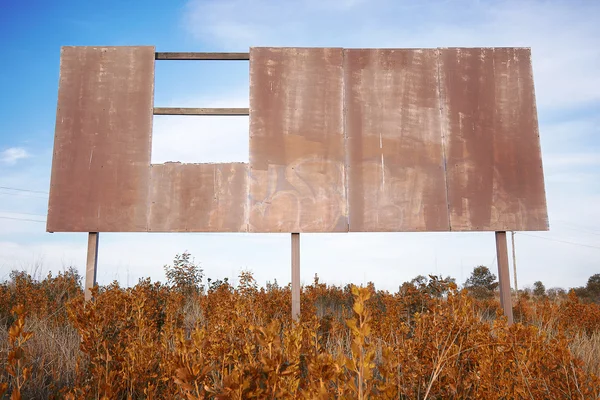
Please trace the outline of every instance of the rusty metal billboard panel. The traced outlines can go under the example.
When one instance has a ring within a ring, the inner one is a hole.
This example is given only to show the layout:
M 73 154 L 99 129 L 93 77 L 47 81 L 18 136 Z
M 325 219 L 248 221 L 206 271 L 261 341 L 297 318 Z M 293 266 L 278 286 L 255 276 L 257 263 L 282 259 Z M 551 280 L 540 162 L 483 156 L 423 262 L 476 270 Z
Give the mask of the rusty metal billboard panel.
M 120 47 L 64 47 L 62 51 L 47 230 L 77 232 L 327 232 L 525 230 L 548 230 L 548 223 L 530 50 L 520 48 L 368 49 L 313 48 L 250 48 L 250 164 L 150 164 L 154 81 L 154 46 Z M 214 109 L 221 114 L 234 109 Z
M 467 231 L 548 230 L 548 222 L 532 71 L 530 50 L 523 48 L 453 48 L 440 50 L 440 84 L 446 143 L 446 154 L 448 193 L 451 229 L 455 231 Z
M 146 206 L 150 159 L 153 109 L 154 67 L 155 50 L 153 46 L 129 47 L 63 47 L 61 53 L 59 89 L 47 224 L 47 230 L 51 232 L 65 231 L 82 232 L 146 231 Z
M 250 149 L 249 230 L 253 232 L 343 232 L 348 230 L 348 222 L 345 177 L 345 142 L 343 124 L 343 49 L 331 48 L 250 48 Z
M 396 231 L 449 231 L 449 226 L 445 182 L 439 99 L 437 49 L 357 49 L 345 51 L 345 127 L 347 136 L 348 168 L 349 230 L 353 232 Z
M 148 223 L 148 230 L 154 232 L 243 232 L 247 230 L 247 218 L 246 214 L 247 196 L 247 163 L 194 164 L 166 163 L 151 165 L 151 182 Z

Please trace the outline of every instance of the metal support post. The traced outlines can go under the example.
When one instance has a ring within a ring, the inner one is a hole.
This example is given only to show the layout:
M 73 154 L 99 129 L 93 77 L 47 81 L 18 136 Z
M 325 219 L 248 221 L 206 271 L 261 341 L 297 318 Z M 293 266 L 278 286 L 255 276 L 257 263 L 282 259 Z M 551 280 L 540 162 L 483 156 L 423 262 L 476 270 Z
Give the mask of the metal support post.
M 514 236 L 515 238 L 515 232 L 513 231 L 511 232 L 512 246 L 513 267 L 514 278 L 514 282 L 515 292 L 518 296 L 517 274 L 516 260 L 515 241 Z
M 504 231 L 495 231 L 497 258 L 499 280 L 500 300 L 504 313 L 508 319 L 508 324 L 512 325 L 513 321 L 512 302 L 511 297 L 510 282 L 509 269 L 508 254 L 506 232 Z
M 88 238 L 88 245 L 87 260 L 85 282 L 84 292 L 86 301 L 91 300 L 91 290 L 96 283 L 97 269 L 98 246 L 99 242 L 99 232 L 90 232 Z
M 292 277 L 292 318 L 294 321 L 298 321 L 300 317 L 300 233 L 291 233 L 291 255 Z

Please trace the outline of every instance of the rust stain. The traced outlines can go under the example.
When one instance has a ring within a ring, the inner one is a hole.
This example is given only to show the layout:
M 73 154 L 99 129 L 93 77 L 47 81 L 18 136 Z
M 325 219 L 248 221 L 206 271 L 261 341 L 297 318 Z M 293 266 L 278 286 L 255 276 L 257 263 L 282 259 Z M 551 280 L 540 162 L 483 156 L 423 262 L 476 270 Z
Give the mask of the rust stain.
M 60 76 L 47 226 L 49 232 L 67 231 L 82 232 L 146 231 L 146 202 L 150 160 L 154 77 L 154 46 L 136 47 L 63 47 L 61 51 Z
M 353 232 L 395 231 L 548 230 L 548 223 L 530 51 L 520 48 L 385 49 L 293 48 L 250 48 L 250 164 L 150 164 L 154 74 L 154 47 L 135 47 L 63 47 L 61 54 L 60 79 L 47 228 L 50 232 L 123 232 L 146 231 L 175 232 Z
M 345 178 L 343 115 L 343 88 L 342 49 L 272 48 L 250 48 L 250 157 L 249 230 L 255 232 L 322 232 L 347 231 L 347 214 Z
M 449 230 L 443 163 L 442 138 L 440 124 L 440 107 L 437 80 L 438 71 L 436 50 L 422 49 L 359 49 L 345 51 L 345 106 L 346 130 L 348 138 L 348 159 L 350 231 L 440 231 Z
M 193 164 L 168 163 L 151 165 L 151 182 L 148 223 L 148 230 L 154 232 L 245 232 L 247 225 L 246 204 L 247 182 L 247 164 L 241 163 L 206 164 Z
M 448 190 L 451 228 L 458 231 L 485 230 L 491 231 L 524 230 L 548 230 L 547 212 L 531 63 L 530 50 L 520 48 L 484 48 L 468 49 L 454 48 L 440 50 L 440 78 L 443 103 L 443 119 L 447 140 L 446 154 Z

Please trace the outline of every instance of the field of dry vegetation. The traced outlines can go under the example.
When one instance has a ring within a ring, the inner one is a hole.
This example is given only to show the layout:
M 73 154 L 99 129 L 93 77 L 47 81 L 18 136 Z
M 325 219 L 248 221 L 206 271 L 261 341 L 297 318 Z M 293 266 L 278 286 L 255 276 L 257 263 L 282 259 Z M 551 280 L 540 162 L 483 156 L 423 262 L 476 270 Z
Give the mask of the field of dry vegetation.
M 290 287 L 271 284 L 259 288 L 250 273 L 243 272 L 236 287 L 225 281 L 203 281 L 202 271 L 185 254 L 177 256 L 173 264 L 165 267 L 168 283 L 153 283 L 146 279 L 127 289 L 116 284 L 95 288 L 94 300 L 85 304 L 79 274 L 73 269 L 40 280 L 16 271 L 0 288 L 0 398 L 139 399 L 439 399 L 456 398 L 491 399 L 595 399 L 600 398 L 600 305 L 576 292 L 547 294 L 514 293 L 515 324 L 508 327 L 493 289 L 459 290 L 451 279 L 432 276 L 403 284 L 396 293 L 377 290 L 373 285 L 337 287 L 321 284 L 316 276 L 313 284 L 303 287 L 301 322 L 293 323 L 290 317 L 291 301 Z

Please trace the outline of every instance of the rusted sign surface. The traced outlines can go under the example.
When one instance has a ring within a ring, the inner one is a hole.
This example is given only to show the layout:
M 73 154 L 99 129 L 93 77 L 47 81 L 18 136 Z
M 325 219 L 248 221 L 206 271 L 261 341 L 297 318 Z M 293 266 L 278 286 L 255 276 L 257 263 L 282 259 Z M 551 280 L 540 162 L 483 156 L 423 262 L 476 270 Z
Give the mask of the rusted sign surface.
M 498 48 L 458 49 L 440 49 L 440 84 L 446 141 L 447 178 L 451 229 L 458 231 L 487 230 L 495 231 L 518 230 L 548 230 L 546 204 L 530 53 L 530 49 Z
M 521 230 L 548 230 L 547 214 L 530 51 L 522 48 L 382 49 L 294 48 L 251 48 L 250 53 L 250 164 L 163 164 L 150 166 L 154 75 L 154 47 L 63 47 L 61 55 L 60 79 L 47 231 L 95 232 L 134 231 L 187 232 L 327 232 Z
M 444 171 L 439 99 L 437 50 L 384 49 L 361 49 L 357 50 L 345 50 L 345 111 L 348 152 L 349 230 L 355 232 L 368 231 L 449 231 Z
M 250 157 L 249 230 L 255 232 L 331 232 L 348 230 L 345 176 L 345 157 L 343 119 L 343 55 L 341 49 L 324 48 L 250 48 Z
M 138 47 L 63 47 L 61 55 L 60 78 L 47 227 L 47 231 L 84 231 L 89 232 L 146 231 L 147 200 L 153 111 L 154 65 L 154 46 Z
M 246 207 L 247 201 L 247 164 L 239 163 L 209 164 L 191 164 L 168 163 L 152 165 L 151 170 L 150 208 L 148 230 L 155 232 L 239 232 L 247 230 Z

